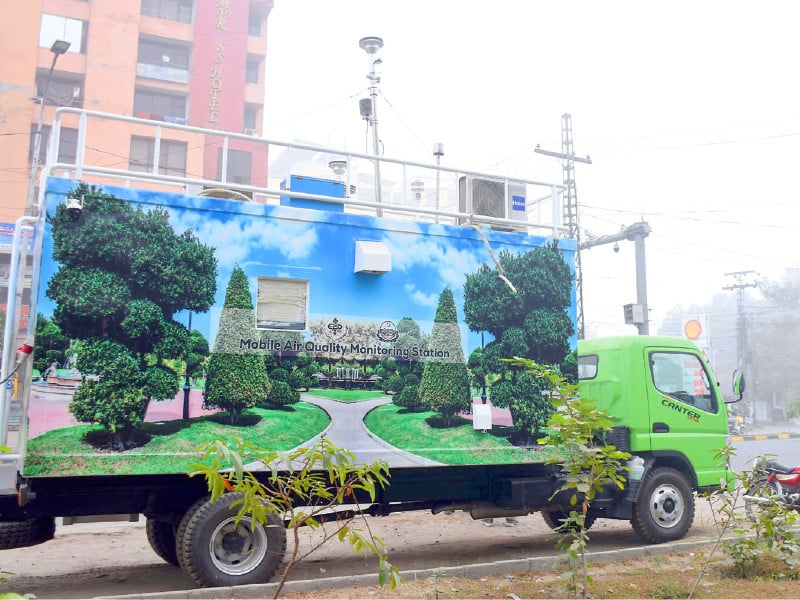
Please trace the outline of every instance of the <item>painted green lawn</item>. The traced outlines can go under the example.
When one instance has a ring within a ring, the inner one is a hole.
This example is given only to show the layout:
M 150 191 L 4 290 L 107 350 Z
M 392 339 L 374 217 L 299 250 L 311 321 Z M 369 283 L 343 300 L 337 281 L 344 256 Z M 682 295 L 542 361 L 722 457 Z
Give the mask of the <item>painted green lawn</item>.
M 350 403 L 373 398 L 385 396 L 383 392 L 379 390 L 349 390 L 330 388 L 331 389 L 319 388 L 312 388 L 305 394 L 309 395 L 327 398 L 343 402 Z
M 453 419 L 454 427 L 439 427 L 441 419 L 435 412 L 410 412 L 395 405 L 388 404 L 376 408 L 367 415 L 365 423 L 372 433 L 398 448 L 446 464 L 488 464 L 522 462 L 542 462 L 548 455 L 546 448 L 528 449 L 514 446 L 506 439 L 512 432 L 512 427 L 496 426 L 486 433 L 474 430 L 470 420 L 457 417 Z
M 94 425 L 82 425 L 49 431 L 29 441 L 25 465 L 25 475 L 73 475 L 106 473 L 123 474 L 166 473 L 184 473 L 189 471 L 189 465 L 198 462 L 197 447 L 214 440 L 229 442 L 238 439 L 272 450 L 287 450 L 297 446 L 323 431 L 330 421 L 327 414 L 316 406 L 305 402 L 300 402 L 283 410 L 249 409 L 242 415 L 242 424 L 237 426 L 227 425 L 219 414 L 193 418 L 186 422 L 179 420 L 145 424 L 139 429 L 142 445 L 123 452 L 112 452 L 105 447 L 109 436 L 102 427 Z

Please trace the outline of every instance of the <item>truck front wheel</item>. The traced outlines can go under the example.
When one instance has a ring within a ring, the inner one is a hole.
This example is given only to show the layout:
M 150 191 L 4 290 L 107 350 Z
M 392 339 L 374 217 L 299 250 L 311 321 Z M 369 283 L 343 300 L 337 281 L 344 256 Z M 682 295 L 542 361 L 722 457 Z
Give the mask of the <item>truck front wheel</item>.
M 266 524 L 260 525 L 247 514 L 236 523 L 237 509 L 230 507 L 232 503 L 241 498 L 241 494 L 230 493 L 221 495 L 213 504 L 208 498 L 199 501 L 184 515 L 176 535 L 177 556 L 181 567 L 198 585 L 213 587 L 267 583 L 282 563 L 286 546 L 286 531 L 281 519 L 274 515 L 269 515 Z
M 694 498 L 689 484 L 684 476 L 676 470 L 668 467 L 658 467 L 647 473 L 642 483 L 638 502 L 634 505 L 631 523 L 636 534 L 649 543 L 662 543 L 683 538 L 691 525 L 694 515 Z

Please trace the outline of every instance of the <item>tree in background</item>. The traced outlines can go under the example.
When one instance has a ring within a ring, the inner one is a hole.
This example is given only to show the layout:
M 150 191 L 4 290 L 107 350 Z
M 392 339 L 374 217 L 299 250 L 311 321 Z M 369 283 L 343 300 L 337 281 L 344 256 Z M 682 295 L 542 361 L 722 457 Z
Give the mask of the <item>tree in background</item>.
M 80 184 L 71 194 L 83 196 L 84 209 L 78 219 L 73 219 L 62 204 L 48 218 L 53 238 L 53 257 L 60 267 L 47 284 L 46 295 L 57 303 L 52 320 L 67 338 L 80 341 L 77 367 L 84 376 L 98 376 L 85 379 L 70 403 L 70 410 L 80 422 L 102 423 L 110 433 L 112 446 L 120 449 L 131 443 L 131 432 L 143 419 L 150 401 L 172 399 L 178 391 L 178 374 L 167 365 L 176 359 L 186 359 L 189 331 L 172 317 L 179 311 L 205 312 L 212 305 L 216 287 L 216 261 L 213 248 L 201 244 L 191 229 L 177 235 L 169 223 L 169 213 L 162 207 L 145 211 L 91 186 Z
M 241 347 L 241 340 L 258 341 L 261 337 L 255 326 L 255 313 L 247 277 L 242 268 L 237 265 L 233 270 L 228 284 L 214 349 L 208 362 L 204 393 L 204 405 L 221 408 L 227 412 L 231 424 L 237 424 L 243 411 L 267 400 L 271 390 L 271 384 L 263 356 L 250 349 Z
M 554 243 L 520 254 L 504 251 L 498 254 L 499 266 L 482 265 L 477 272 L 468 275 L 464 286 L 465 302 L 465 319 L 470 329 L 477 332 L 486 331 L 495 338 L 483 350 L 480 357 L 480 367 L 486 377 L 489 373 L 498 374 L 498 380 L 492 383 L 490 390 L 493 405 L 510 409 L 515 427 L 520 431 L 523 443 L 528 443 L 532 435 L 545 425 L 553 409 L 547 395 L 549 384 L 544 380 L 538 381 L 530 374 L 524 376 L 521 369 L 503 360 L 515 357 L 530 359 L 559 368 L 570 350 L 569 339 L 575 332 L 575 327 L 566 311 L 571 303 L 572 272 Z
M 450 426 L 453 416 L 460 412 L 468 410 L 471 404 L 471 395 L 468 372 L 463 353 L 460 331 L 458 327 L 456 308 L 451 288 L 447 287 L 441 292 L 430 339 L 430 349 L 449 352 L 449 358 L 431 358 L 424 363 L 423 374 L 418 390 L 420 400 L 432 410 L 441 413 L 445 426 Z

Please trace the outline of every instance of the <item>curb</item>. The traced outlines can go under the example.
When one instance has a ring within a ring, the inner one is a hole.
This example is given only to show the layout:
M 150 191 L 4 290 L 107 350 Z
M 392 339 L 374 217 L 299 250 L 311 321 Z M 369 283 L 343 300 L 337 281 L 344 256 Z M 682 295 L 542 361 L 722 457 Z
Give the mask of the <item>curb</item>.
M 475 579 L 492 575 L 546 570 L 556 568 L 567 559 L 565 553 L 547 556 L 418 570 L 400 571 L 401 576 L 406 580 L 425 579 L 431 577 L 461 577 Z M 258 598 L 272 598 L 277 587 L 275 583 L 209 588 L 199 588 L 179 591 L 96 597 L 96 600 L 218 599 L 223 598 L 239 599 Z M 676 542 L 586 553 L 592 563 L 607 563 L 648 554 L 665 554 L 670 552 L 688 550 L 714 543 L 713 538 L 687 542 Z M 378 574 L 365 574 L 360 575 L 324 578 L 311 580 L 289 581 L 284 586 L 281 594 L 303 593 L 354 586 L 365 587 L 378 585 Z
M 774 439 L 796 439 L 800 438 L 800 434 L 796 433 L 779 433 L 775 434 L 758 434 L 736 435 L 731 435 L 730 437 L 731 441 L 739 442 L 744 441 L 758 441 Z

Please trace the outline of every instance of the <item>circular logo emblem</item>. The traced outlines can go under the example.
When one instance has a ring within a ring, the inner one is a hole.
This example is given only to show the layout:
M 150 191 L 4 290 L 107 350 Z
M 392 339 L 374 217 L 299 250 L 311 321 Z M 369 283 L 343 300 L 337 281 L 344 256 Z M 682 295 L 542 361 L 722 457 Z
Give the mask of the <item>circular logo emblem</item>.
M 376 335 L 379 340 L 383 342 L 394 342 L 399 338 L 399 334 L 394 323 L 388 320 L 382 322 L 380 325 Z

